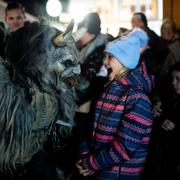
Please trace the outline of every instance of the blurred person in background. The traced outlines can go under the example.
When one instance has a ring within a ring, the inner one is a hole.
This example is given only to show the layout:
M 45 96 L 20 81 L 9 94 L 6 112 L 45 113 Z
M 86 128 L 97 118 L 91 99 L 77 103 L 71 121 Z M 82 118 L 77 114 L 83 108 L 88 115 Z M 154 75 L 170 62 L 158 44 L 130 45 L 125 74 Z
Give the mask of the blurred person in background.
M 4 19 L 7 27 L 7 31 L 5 41 L 4 53 L 4 57 L 6 58 L 7 44 L 8 39 L 11 34 L 12 33 L 21 28 L 24 27 L 25 24 L 28 24 L 28 22 L 25 15 L 25 8 L 19 3 L 15 1 L 16 2 L 12 2 L 8 3 L 8 4 L 5 10 L 5 15 Z
M 171 66 L 168 72 L 164 78 L 160 83 L 159 94 L 159 100 L 155 106 L 154 105 L 154 110 L 156 118 L 156 122 L 154 126 L 152 138 L 153 142 L 151 150 L 151 155 L 149 159 L 148 169 L 147 174 L 145 180 L 158 179 L 171 180 L 169 179 L 176 180 L 180 180 L 180 160 L 179 162 L 180 154 L 180 149 L 178 143 L 180 135 L 180 77 L 180 61 Z
M 149 38 L 148 45 L 150 47 L 155 47 L 159 41 L 159 37 L 153 30 L 149 28 L 148 23 L 147 17 L 141 12 L 138 12 L 134 13 L 134 14 L 131 21 L 133 29 L 134 27 L 138 27 L 144 30 L 147 34 Z
M 148 46 L 149 48 L 144 51 L 141 56 L 142 56 L 142 59 L 144 59 L 149 72 L 156 76 L 154 77 L 157 79 L 159 75 L 160 70 L 159 49 L 158 50 L 159 42 L 159 37 L 153 30 L 149 28 L 148 23 L 147 17 L 141 12 L 135 12 L 133 16 L 131 21 L 133 29 L 134 27 L 138 27 L 144 30 L 147 34 L 149 38 L 148 42 Z
M 79 54 L 78 59 L 81 66 L 83 66 L 91 63 L 87 61 L 93 61 L 93 59 L 91 57 L 89 60 L 88 56 L 99 47 L 105 45 L 108 41 L 108 37 L 105 35 L 101 33 L 101 20 L 97 12 L 89 12 L 84 18 L 78 25 L 78 29 L 82 29 L 86 32 L 84 34 L 76 44 L 76 46 L 79 50 Z M 85 102 L 85 104 L 81 104 L 77 110 L 77 112 L 88 113 L 89 111 L 89 102 Z M 88 88 L 89 83 L 84 83 L 84 87 L 82 88 L 86 89 L 85 85 Z M 80 80 L 83 80 L 84 78 L 83 73 Z M 106 69 L 102 67 L 102 70 L 100 68 L 100 71 L 105 71 L 103 70 Z M 107 74 L 107 70 L 106 73 L 104 76 L 108 75 Z
M 169 70 L 169 68 L 175 64 L 175 63 L 180 61 L 180 36 L 177 36 L 177 39 L 172 43 L 168 45 L 168 51 L 169 51 L 168 55 L 167 55 L 162 67 L 162 72 L 161 70 L 162 76 L 166 74 Z
M 107 36 L 101 33 L 101 20 L 98 14 L 99 13 L 93 12 L 89 13 L 84 17 L 84 18 L 78 25 L 78 29 L 83 28 L 87 31 L 86 32 L 82 37 L 77 43 L 77 48 L 80 50 L 79 61 L 82 65 L 84 61 L 87 57 L 95 48 L 108 42 L 108 40 Z
M 176 34 L 176 25 L 174 21 L 170 19 L 164 19 L 160 29 L 161 31 L 160 41 L 159 45 L 160 55 L 161 66 L 164 62 L 166 57 L 169 52 L 168 47 L 168 45 L 175 41 L 177 39 Z
M 102 76 L 107 76 L 107 72 L 105 68 L 103 66 L 103 60 L 105 44 L 108 42 L 108 37 L 105 35 L 101 33 L 101 20 L 97 12 L 89 12 L 78 25 L 78 29 L 84 29 L 85 33 L 84 34 L 76 44 L 76 45 L 79 50 L 79 55 L 78 59 L 81 66 L 81 71 L 82 69 L 80 81 L 84 81 L 84 83 L 78 83 L 84 85 L 84 94 L 81 90 L 78 94 L 78 96 L 80 100 L 78 103 L 79 106 L 76 111 L 77 111 L 76 114 L 75 118 L 77 119 L 77 124 L 79 124 L 81 119 L 82 125 L 88 123 L 87 121 L 89 118 L 90 114 L 91 100 L 93 96 L 92 95 L 90 99 L 88 96 L 92 85 L 93 84 L 93 88 L 98 87 L 99 83 L 102 84 L 100 79 L 103 79 L 102 82 L 104 83 L 104 78 L 98 78 L 99 82 L 93 83 L 91 83 L 96 81 L 94 81 L 98 75 L 99 71 L 101 71 L 103 75 L 104 71 L 106 73 Z M 93 74 L 93 78 L 89 78 L 90 74 L 92 76 Z M 98 66 L 102 66 L 102 68 L 100 67 Z M 89 71 L 89 74 L 87 74 Z
M 79 84 L 81 84 L 81 87 L 78 87 L 77 93 L 78 99 L 78 103 L 77 101 L 78 106 L 76 111 L 75 120 L 78 128 L 83 129 L 84 132 L 88 131 L 87 124 L 91 124 L 91 119 L 90 121 L 91 114 L 90 109 L 91 105 L 91 101 L 93 97 L 93 93 L 94 91 L 96 95 L 95 89 L 99 89 L 103 88 L 103 84 L 105 84 L 106 80 L 107 79 L 103 78 L 107 76 L 107 72 L 106 68 L 104 68 L 103 64 L 103 60 L 105 44 L 108 42 L 108 37 L 105 35 L 101 33 L 101 20 L 97 12 L 89 12 L 78 25 L 78 29 L 84 29 L 85 33 L 84 34 L 76 44 L 76 46 L 79 50 L 79 54 L 78 59 L 81 66 L 81 74 L 78 85 Z M 98 74 L 99 73 L 101 74 L 99 78 L 97 78 Z M 94 89 L 92 92 L 92 88 Z
M 164 19 L 162 24 L 161 26 L 161 30 L 160 28 L 161 32 L 161 36 L 164 40 L 172 42 L 173 41 L 176 39 L 176 25 L 174 21 L 170 19 Z
M 17 2 L 11 2 L 10 4 L 9 2 L 5 10 L 5 22 L 8 28 L 9 32 L 13 32 L 22 27 L 23 27 L 27 19 L 26 18 L 25 13 L 25 9 L 22 5 Z

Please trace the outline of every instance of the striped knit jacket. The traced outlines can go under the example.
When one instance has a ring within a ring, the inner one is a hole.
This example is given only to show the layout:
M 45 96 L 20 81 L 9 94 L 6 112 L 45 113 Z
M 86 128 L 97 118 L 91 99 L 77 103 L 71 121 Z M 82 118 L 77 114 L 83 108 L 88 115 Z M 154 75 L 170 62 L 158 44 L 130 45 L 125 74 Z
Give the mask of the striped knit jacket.
M 122 79 L 119 81 L 113 81 L 107 85 L 103 94 L 96 104 L 95 118 L 93 130 L 91 146 L 87 147 L 86 141 L 81 143 L 81 154 L 87 167 L 95 172 L 95 179 L 102 179 L 111 180 L 115 179 L 126 180 L 137 180 L 142 173 L 148 150 L 148 145 L 153 121 L 152 106 L 150 101 L 148 95 L 152 87 L 152 79 L 146 73 L 144 66 L 143 66 L 131 72 L 127 77 Z

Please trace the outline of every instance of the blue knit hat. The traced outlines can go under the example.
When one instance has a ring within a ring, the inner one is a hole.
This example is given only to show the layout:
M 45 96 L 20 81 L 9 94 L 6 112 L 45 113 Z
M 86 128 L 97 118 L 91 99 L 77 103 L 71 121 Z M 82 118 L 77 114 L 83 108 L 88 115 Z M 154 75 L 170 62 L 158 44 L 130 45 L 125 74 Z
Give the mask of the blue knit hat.
M 142 30 L 139 28 L 134 28 L 132 32 L 130 32 L 127 36 L 121 37 L 121 38 L 108 43 L 106 47 L 105 52 L 106 52 L 112 55 L 123 65 L 127 68 L 129 69 L 133 69 L 138 65 L 140 57 L 140 49 L 146 47 L 146 46 L 148 42 L 148 37 L 146 33 Z

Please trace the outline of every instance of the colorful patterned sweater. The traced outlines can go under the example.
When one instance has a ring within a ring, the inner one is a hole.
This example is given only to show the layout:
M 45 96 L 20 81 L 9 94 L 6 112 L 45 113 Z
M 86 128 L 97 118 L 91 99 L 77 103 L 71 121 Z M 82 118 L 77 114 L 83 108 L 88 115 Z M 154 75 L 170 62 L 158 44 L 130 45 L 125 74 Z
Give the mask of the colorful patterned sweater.
M 140 175 L 143 171 L 144 164 L 146 159 L 148 147 L 152 125 L 153 117 L 151 103 L 148 97 L 148 94 L 152 87 L 152 79 L 147 74 L 142 65 L 140 68 L 133 71 L 125 78 L 124 78 L 119 81 L 113 81 L 107 85 L 104 92 L 98 101 L 96 106 L 94 126 L 93 130 L 91 147 L 87 147 L 86 141 L 81 143 L 81 154 L 84 161 L 88 168 L 96 172 L 94 177 L 97 179 L 121 179 L 126 179 L 131 180 L 139 179 Z

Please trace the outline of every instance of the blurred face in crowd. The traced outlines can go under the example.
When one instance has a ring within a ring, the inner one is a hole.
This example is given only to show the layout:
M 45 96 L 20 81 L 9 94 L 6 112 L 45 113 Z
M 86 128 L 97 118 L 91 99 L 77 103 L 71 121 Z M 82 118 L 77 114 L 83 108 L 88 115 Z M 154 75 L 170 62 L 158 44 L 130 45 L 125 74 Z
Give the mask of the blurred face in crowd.
M 23 27 L 26 20 L 26 18 L 24 12 L 23 13 L 21 9 L 13 9 L 8 11 L 5 14 L 5 21 L 8 27 L 10 32 L 13 32 L 22 27 Z
M 105 65 L 108 70 L 108 76 L 110 81 L 114 80 L 115 79 L 117 80 L 121 78 L 125 73 L 126 72 L 128 71 L 127 68 L 122 65 L 117 59 L 108 53 L 105 54 L 104 63 Z
M 180 71 L 176 71 L 176 70 L 172 72 L 172 76 L 173 80 L 172 84 L 174 88 L 176 93 L 179 95 L 180 95 Z
M 137 27 L 143 29 L 145 29 L 145 26 L 143 22 L 139 16 L 138 15 L 134 15 L 131 21 L 132 27 L 133 28 Z
M 172 40 L 174 36 L 175 32 L 174 34 L 174 30 L 172 24 L 173 23 L 167 22 L 163 24 L 161 28 L 161 36 L 166 40 Z

